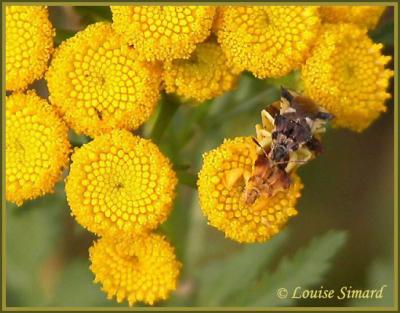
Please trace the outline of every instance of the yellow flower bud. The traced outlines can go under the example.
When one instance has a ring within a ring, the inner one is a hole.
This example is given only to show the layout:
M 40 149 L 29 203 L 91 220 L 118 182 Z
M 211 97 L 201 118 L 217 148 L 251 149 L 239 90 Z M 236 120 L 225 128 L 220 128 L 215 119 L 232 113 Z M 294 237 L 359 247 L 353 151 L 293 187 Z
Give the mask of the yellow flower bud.
M 320 105 L 336 116 L 333 121 L 335 126 L 348 128 L 355 131 L 361 131 L 368 127 L 386 108 L 384 104 L 386 99 L 390 98 L 390 94 L 386 92 L 390 79 L 393 75 L 393 71 L 384 68 L 391 58 L 381 54 L 382 45 L 373 43 L 371 39 L 367 36 L 366 29 L 361 29 L 353 24 L 325 24 L 321 35 L 316 42 L 312 54 L 302 69 L 301 74 L 304 83 L 305 93 Z
M 163 60 L 161 61 L 179 58 L 188 58 L 190 54 L 195 48 L 197 44 L 203 41 L 209 36 L 213 21 L 215 11 L 215 7 L 207 6 L 111 6 L 113 17 L 113 26 L 117 33 L 121 34 L 123 39 L 129 44 L 134 46 L 140 53 L 140 57 L 148 61 Z
M 322 21 L 328 23 L 353 23 L 359 26 L 364 27 L 371 29 L 375 28 L 378 22 L 386 7 L 381 5 L 367 6 L 362 5 L 352 6 L 347 5 L 345 6 L 320 6 L 320 12 Z
M 6 98 L 6 199 L 20 205 L 26 200 L 36 198 L 52 191 L 56 182 L 61 178 L 61 173 L 68 163 L 69 159 L 70 145 L 68 139 L 68 129 L 54 111 L 47 101 L 36 95 L 34 91 L 29 91 L 25 94 L 21 93 L 15 93 Z
M 217 21 L 218 33 L 218 39 L 229 61 L 239 69 L 251 71 L 254 75 L 260 78 L 284 76 L 293 70 L 299 68 L 306 58 L 310 48 L 317 36 L 320 26 L 320 21 L 317 7 L 311 6 L 254 6 L 238 7 L 234 6 L 219 12 L 221 21 Z
M 160 235 L 145 233 L 136 237 L 130 237 L 116 238 L 104 237 L 98 240 L 89 250 L 92 271 L 95 275 L 95 283 L 102 283 L 102 290 L 107 293 L 109 300 L 115 296 L 119 303 L 127 299 L 130 306 L 139 301 L 148 304 L 153 305 L 156 301 L 165 300 L 171 292 L 176 289 L 177 280 L 181 266 L 180 262 L 176 260 L 173 247 Z
M 200 102 L 214 98 L 221 95 L 225 92 L 231 90 L 235 85 L 238 75 L 227 63 L 224 53 L 218 44 L 210 42 L 198 44 L 196 49 L 189 60 L 175 60 L 164 63 L 164 80 L 167 93 L 175 93 L 182 97 L 196 100 Z
M 124 233 L 138 233 L 146 230 L 153 229 L 166 220 L 171 210 L 175 193 L 175 188 L 177 181 L 175 174 L 169 161 L 151 141 L 135 136 L 124 130 L 116 130 L 110 133 L 97 137 L 91 142 L 83 146 L 72 155 L 72 163 L 69 176 L 67 177 L 66 188 L 67 198 L 73 214 L 78 222 L 87 229 L 99 235 L 120 235 Z
M 161 70 L 159 66 L 137 61 L 138 55 L 136 50 L 121 42 L 120 37 L 116 35 L 109 23 L 97 23 L 91 25 L 71 38 L 63 42 L 57 49 L 46 77 L 50 93 L 50 100 L 59 110 L 66 121 L 75 131 L 94 137 L 115 129 L 136 129 L 150 117 L 158 101 L 161 78 Z
M 6 5 L 6 42 L 5 46 L 6 52 L 6 90 L 20 90 L 24 89 L 31 83 L 37 79 L 40 79 L 47 68 L 47 64 L 53 49 L 53 39 L 55 32 L 48 18 L 47 6 L 14 6 Z

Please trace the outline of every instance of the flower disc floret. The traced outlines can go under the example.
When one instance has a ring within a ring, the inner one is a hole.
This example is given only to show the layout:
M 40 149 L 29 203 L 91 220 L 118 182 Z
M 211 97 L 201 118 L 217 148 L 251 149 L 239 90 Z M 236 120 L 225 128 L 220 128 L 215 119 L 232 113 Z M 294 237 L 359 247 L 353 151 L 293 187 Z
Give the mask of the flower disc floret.
M 161 70 L 159 66 L 139 61 L 137 51 L 122 42 L 109 23 L 97 23 L 91 25 L 71 38 L 63 42 L 56 51 L 49 70 L 46 76 L 50 93 L 50 100 L 59 110 L 67 122 L 75 131 L 94 137 L 115 129 L 125 129 L 132 130 L 137 128 L 149 118 L 153 111 L 159 98 L 161 78 Z
M 31 83 L 37 79 L 40 79 L 47 68 L 47 64 L 53 49 L 53 39 L 55 32 L 48 18 L 48 11 L 46 6 L 14 6 L 6 5 L 6 25 L 5 32 L 6 41 L 5 45 L 6 55 L 6 90 L 20 90 L 24 89 Z
M 318 33 L 320 26 L 320 21 L 317 7 L 311 6 L 246 6 L 244 7 L 230 7 L 219 12 L 222 20 L 218 22 L 218 39 L 226 55 L 227 59 L 239 69 L 250 71 L 259 78 L 284 76 L 293 70 L 299 68 L 308 55 L 309 50 Z
M 188 58 L 198 43 L 202 42 L 209 36 L 213 21 L 215 11 L 215 7 L 205 6 L 111 6 L 113 17 L 113 26 L 117 33 L 121 34 L 125 42 L 135 47 L 140 53 L 140 57 L 149 61 L 161 60 L 161 61 L 179 58 Z
M 172 207 L 177 179 L 169 161 L 150 140 L 143 139 L 123 130 L 116 130 L 110 133 L 97 137 L 91 142 L 78 149 L 72 156 L 72 163 L 69 176 L 67 177 L 66 190 L 67 198 L 73 214 L 78 222 L 87 229 L 99 235 L 119 235 L 125 233 L 136 233 L 155 228 L 161 223 L 165 221 Z
M 376 44 L 367 36 L 366 29 L 361 29 L 353 24 L 326 24 L 321 35 L 318 39 L 311 55 L 302 69 L 301 74 L 304 83 L 305 93 L 335 116 L 334 122 L 336 126 L 348 128 L 355 131 L 361 131 L 368 127 L 386 108 L 384 104 L 386 99 L 390 98 L 390 94 L 386 92 L 390 79 L 393 75 L 393 71 L 385 69 L 385 65 L 390 61 L 391 57 L 381 55 L 382 44 Z
M 291 186 L 287 190 L 279 192 L 273 196 L 261 196 L 252 204 L 246 204 L 243 194 L 246 182 L 244 173 L 250 173 L 257 157 L 256 146 L 250 137 L 238 137 L 232 140 L 225 140 L 221 146 L 203 155 L 203 163 L 198 182 L 200 203 L 203 211 L 211 225 L 224 232 L 227 237 L 236 241 L 249 243 L 258 242 L 264 242 L 279 232 L 287 222 L 290 217 L 297 214 L 295 207 L 302 185 L 298 176 L 293 175 Z M 230 177 L 239 173 L 244 176 L 233 185 L 229 183 Z
M 381 17 L 386 8 L 386 7 L 381 5 L 369 6 L 352 6 L 346 5 L 348 6 L 321 6 L 320 11 L 322 22 L 331 23 L 352 23 L 362 27 L 366 27 L 370 29 L 375 28 Z
M 68 165 L 70 146 L 68 139 L 68 129 L 47 101 L 39 97 L 32 90 L 25 93 L 15 93 L 6 98 L 6 199 L 20 205 L 26 200 L 36 198 L 52 191 L 56 182 L 60 179 L 63 169 Z
M 107 293 L 109 300 L 115 296 L 119 303 L 127 299 L 130 306 L 140 301 L 151 305 L 160 300 L 165 300 L 171 292 L 176 289 L 177 280 L 181 266 L 180 262 L 176 260 L 173 247 L 162 236 L 154 234 L 143 234 L 136 237 L 113 238 L 105 237 L 98 240 L 89 250 L 92 271 L 95 275 L 95 282 L 102 284 L 102 289 Z
M 236 82 L 238 75 L 227 63 L 224 53 L 218 44 L 213 42 L 200 43 L 193 53 L 190 59 L 180 59 L 165 63 L 163 76 L 167 93 L 175 93 L 182 97 L 195 100 L 201 102 L 216 97 L 233 88 Z

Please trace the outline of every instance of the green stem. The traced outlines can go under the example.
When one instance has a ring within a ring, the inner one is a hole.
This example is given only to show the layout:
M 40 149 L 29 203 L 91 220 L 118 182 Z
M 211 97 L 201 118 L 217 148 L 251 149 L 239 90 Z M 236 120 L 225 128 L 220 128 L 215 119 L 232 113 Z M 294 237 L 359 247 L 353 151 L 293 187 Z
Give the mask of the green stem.
M 196 175 L 193 174 L 185 171 L 177 171 L 177 176 L 180 184 L 196 189 L 197 187 L 197 179 Z
M 160 110 L 157 117 L 152 130 L 150 134 L 150 137 L 154 143 L 159 143 L 174 114 L 175 114 L 179 107 L 180 103 L 177 97 L 173 95 L 164 94 L 160 106 Z
M 207 101 L 197 107 L 192 109 L 191 113 L 189 115 L 185 120 L 185 122 L 181 130 L 177 139 L 177 145 L 179 149 L 182 149 L 190 140 L 198 129 L 198 128 L 202 126 L 203 120 L 207 118 L 209 110 L 214 103 L 211 101 Z
M 250 111 L 257 109 L 259 105 L 263 102 L 263 99 L 268 98 L 272 95 L 277 92 L 275 88 L 269 88 L 262 91 L 248 100 L 244 102 L 238 107 L 230 112 L 222 115 L 211 116 L 207 122 L 207 127 L 209 129 L 218 127 L 223 124 L 223 122 L 231 118 L 239 115 L 244 114 Z

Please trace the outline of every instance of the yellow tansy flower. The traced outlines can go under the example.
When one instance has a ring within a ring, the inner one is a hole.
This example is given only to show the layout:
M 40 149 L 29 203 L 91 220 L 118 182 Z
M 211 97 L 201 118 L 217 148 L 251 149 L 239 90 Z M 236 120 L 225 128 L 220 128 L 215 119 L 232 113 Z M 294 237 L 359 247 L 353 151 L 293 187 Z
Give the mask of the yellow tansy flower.
M 122 35 L 126 42 L 136 48 L 140 53 L 140 57 L 148 61 L 163 60 L 169 60 L 179 58 L 188 58 L 190 54 L 195 48 L 197 44 L 205 40 L 210 33 L 211 28 L 215 11 L 215 7 L 205 6 L 111 6 L 113 17 L 113 25 L 115 30 Z
M 372 123 L 386 109 L 383 102 L 391 96 L 386 91 L 391 76 L 393 76 L 393 71 L 384 68 L 391 58 L 381 54 L 382 44 L 374 44 L 366 33 L 366 29 L 361 29 L 352 24 L 326 24 L 320 37 L 317 41 L 311 56 L 303 67 L 301 75 L 304 83 L 305 93 L 335 116 L 334 125 L 348 128 L 355 131 L 362 131 Z
M 160 300 L 164 300 L 169 296 L 170 292 L 176 289 L 177 280 L 181 266 L 174 253 L 174 249 L 161 235 L 145 233 L 141 235 L 133 237 L 114 238 L 104 237 L 98 240 L 89 250 L 92 271 L 95 275 L 95 282 L 102 284 L 102 290 L 107 293 L 108 298 L 112 299 L 115 295 L 118 302 L 121 302 L 127 299 L 130 306 L 140 301 L 151 305 Z
M 40 79 L 47 68 L 47 64 L 50 56 L 53 51 L 53 39 L 55 32 L 48 18 L 47 6 L 14 6 L 6 5 L 6 42 L 5 46 L 6 52 L 6 90 L 21 90 L 25 88 L 36 79 Z
M 320 25 L 320 20 L 318 14 L 318 8 L 313 6 L 246 6 L 244 7 L 229 7 L 220 12 L 222 20 L 219 24 L 218 39 L 229 61 L 240 69 L 251 71 L 254 75 L 260 78 L 284 76 L 301 65 L 307 56 L 310 47 L 317 36 Z
M 261 196 L 251 205 L 246 204 L 243 195 L 245 186 L 244 173 L 251 173 L 254 162 L 257 157 L 256 146 L 250 137 L 238 137 L 232 140 L 225 140 L 221 146 L 203 155 L 203 165 L 199 174 L 198 187 L 201 207 L 211 225 L 224 232 L 227 237 L 236 241 L 249 243 L 265 241 L 279 232 L 286 223 L 290 217 L 297 214 L 295 207 L 302 185 L 298 176 L 293 175 L 291 186 L 286 191 L 281 191 L 270 197 Z M 235 183 L 231 183 L 234 177 Z
M 369 6 L 352 6 L 346 5 L 348 6 L 321 6 L 320 9 L 321 18 L 323 22 L 332 23 L 353 23 L 363 27 L 366 27 L 370 29 L 375 28 L 378 22 L 386 7 L 381 5 Z
M 52 191 L 56 182 L 61 178 L 62 170 L 67 166 L 70 147 L 68 140 L 68 129 L 45 100 L 36 95 L 34 91 L 29 91 L 25 94 L 21 93 L 15 93 L 6 98 L 6 199 L 20 205 L 26 200 L 38 197 Z
M 62 43 L 56 52 L 46 77 L 50 93 L 50 100 L 60 111 L 69 125 L 78 132 L 94 137 L 117 128 L 130 129 L 135 129 L 148 119 L 152 113 L 158 101 L 161 81 L 161 70 L 158 66 L 138 61 L 138 52 L 122 43 L 119 36 L 115 34 L 110 23 L 97 23 L 91 25 L 71 38 Z
M 198 44 L 196 49 L 189 60 L 181 59 L 164 63 L 164 72 L 163 76 L 167 93 L 175 93 L 182 97 L 194 99 L 200 102 L 216 97 L 233 88 L 236 82 L 238 75 L 227 63 L 224 53 L 217 43 L 209 42 Z
M 73 214 L 82 226 L 99 235 L 118 235 L 124 233 L 136 233 L 148 229 L 154 229 L 167 218 L 172 206 L 177 179 L 169 161 L 151 141 L 140 138 L 124 130 L 115 130 L 110 133 L 97 137 L 91 142 L 78 149 L 72 156 L 73 161 L 66 185 L 67 198 Z

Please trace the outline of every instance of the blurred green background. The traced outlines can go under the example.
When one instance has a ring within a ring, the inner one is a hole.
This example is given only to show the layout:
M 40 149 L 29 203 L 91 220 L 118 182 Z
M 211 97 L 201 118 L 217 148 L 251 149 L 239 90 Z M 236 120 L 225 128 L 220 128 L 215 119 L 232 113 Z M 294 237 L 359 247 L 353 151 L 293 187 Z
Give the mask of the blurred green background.
M 195 107 L 188 105 L 180 105 L 162 135 L 157 140 L 161 149 L 173 162 L 180 178 L 175 208 L 166 224 L 162 225 L 158 231 L 166 234 L 175 247 L 178 257 L 184 264 L 178 287 L 169 300 L 158 304 L 164 306 L 393 306 L 393 198 L 394 108 L 392 99 L 387 104 L 389 110 L 361 135 L 344 130 L 329 129 L 324 138 L 325 153 L 299 170 L 305 186 L 298 207 L 299 215 L 291 219 L 284 231 L 265 244 L 241 245 L 224 238 L 223 234 L 208 225 L 199 208 L 195 186 L 196 174 L 201 167 L 201 154 L 218 146 L 224 139 L 239 136 L 254 135 L 254 125 L 260 121 L 260 110 L 279 97 L 279 85 L 292 87 L 299 73 L 294 73 L 281 80 L 258 80 L 246 72 L 241 76 L 237 89 L 218 98 Z M 7 267 L 7 306 L 122 306 L 114 301 L 108 301 L 98 285 L 92 284 L 93 276 L 89 269 L 88 248 L 95 238 L 72 219 L 64 192 L 64 183 L 60 181 L 54 194 L 27 203 L 20 207 L 7 203 L 6 263 Z M 57 44 L 92 22 L 112 19 L 109 7 L 49 7 L 51 19 L 57 30 Z M 356 289 L 380 288 L 384 284 L 388 285 L 383 299 L 339 300 L 335 299 L 307 300 L 279 299 L 276 294 L 278 288 L 287 288 L 290 292 L 297 286 L 304 288 L 324 288 L 338 290 L 343 286 L 351 286 Z M 393 56 L 393 11 L 388 9 L 377 29 L 370 34 L 375 41 L 385 43 L 384 54 Z M 162 100 L 161 105 L 148 123 L 136 133 L 147 138 L 151 136 L 153 127 L 161 111 L 168 109 Z M 45 82 L 39 81 L 34 86 L 42 96 L 47 97 Z M 71 140 L 77 147 L 88 140 L 71 133 Z M 393 95 L 393 82 L 390 88 Z

